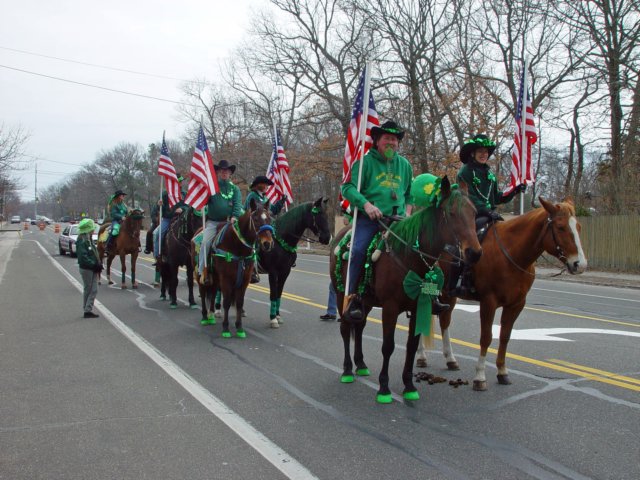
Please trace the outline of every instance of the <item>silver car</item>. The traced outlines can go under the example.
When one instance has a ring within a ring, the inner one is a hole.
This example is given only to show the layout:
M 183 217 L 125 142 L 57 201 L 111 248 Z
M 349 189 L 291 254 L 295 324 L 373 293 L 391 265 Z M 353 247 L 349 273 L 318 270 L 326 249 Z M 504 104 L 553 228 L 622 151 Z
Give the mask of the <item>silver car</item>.
M 64 255 L 68 252 L 73 257 L 77 256 L 76 243 L 78 235 L 78 225 L 76 224 L 65 227 L 59 237 L 59 254 Z M 92 234 L 92 240 L 95 246 L 97 244 L 98 232 L 101 227 L 97 224 L 94 231 Z

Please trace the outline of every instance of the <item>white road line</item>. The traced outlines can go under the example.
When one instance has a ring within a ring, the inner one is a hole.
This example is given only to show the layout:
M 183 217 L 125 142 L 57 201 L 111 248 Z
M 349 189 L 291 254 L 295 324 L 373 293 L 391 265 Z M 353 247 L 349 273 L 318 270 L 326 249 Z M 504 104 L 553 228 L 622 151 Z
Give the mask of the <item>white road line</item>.
M 288 478 L 293 479 L 318 479 L 310 471 L 251 425 L 205 388 L 146 340 L 128 327 L 122 321 L 100 302 L 96 301 L 95 306 L 110 323 L 170 376 L 190 394 L 212 413 Z M 77 280 L 60 265 L 38 241 L 34 241 L 47 256 L 53 264 L 71 283 L 81 294 L 84 288 Z
M 567 294 L 579 296 L 583 296 L 612 300 L 640 303 L 640 300 L 630 299 L 626 298 L 612 297 L 607 296 L 590 294 L 574 292 L 564 291 L 559 290 L 538 288 L 535 287 L 531 289 L 533 290 L 551 292 L 561 294 Z

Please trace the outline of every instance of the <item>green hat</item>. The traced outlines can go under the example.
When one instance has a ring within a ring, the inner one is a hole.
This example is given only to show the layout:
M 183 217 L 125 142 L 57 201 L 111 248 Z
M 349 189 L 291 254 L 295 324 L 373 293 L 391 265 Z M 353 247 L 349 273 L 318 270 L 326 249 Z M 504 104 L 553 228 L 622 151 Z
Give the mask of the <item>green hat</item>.
M 487 149 L 490 157 L 496 149 L 496 143 L 484 134 L 478 134 L 473 137 L 465 142 L 461 149 L 460 154 L 460 158 L 461 162 L 466 164 L 469 160 L 473 158 L 473 154 L 477 148 L 482 147 Z
M 426 173 L 416 176 L 412 183 L 410 193 L 413 198 L 413 204 L 420 207 L 427 207 L 436 205 L 440 191 L 441 178 L 431 174 Z
M 95 224 L 93 220 L 88 218 L 84 218 L 86 219 L 81 220 L 78 225 L 78 232 L 81 234 L 86 233 L 93 232 L 95 228 Z

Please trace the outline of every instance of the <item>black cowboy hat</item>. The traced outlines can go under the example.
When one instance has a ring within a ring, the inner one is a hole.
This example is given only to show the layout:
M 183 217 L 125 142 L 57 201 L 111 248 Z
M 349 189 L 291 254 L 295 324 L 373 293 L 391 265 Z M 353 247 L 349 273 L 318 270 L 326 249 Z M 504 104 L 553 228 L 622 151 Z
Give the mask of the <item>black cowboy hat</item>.
M 489 149 L 488 150 L 489 157 L 493 154 L 496 148 L 496 143 L 487 136 L 483 134 L 478 134 L 473 137 L 465 142 L 460 151 L 460 161 L 466 164 L 469 160 L 473 158 L 473 154 L 477 148 L 481 147 Z
M 221 160 L 218 164 L 214 166 L 215 171 L 217 171 L 221 169 L 225 169 L 230 170 L 232 174 L 235 172 L 236 166 L 234 165 L 229 164 L 226 160 Z
M 374 141 L 376 140 L 385 133 L 396 135 L 399 141 L 403 139 L 405 132 L 402 128 L 397 125 L 395 121 L 387 121 L 380 126 L 375 126 L 371 128 L 371 136 Z
M 126 196 L 127 194 L 121 190 L 119 189 L 117 190 L 116 190 L 114 194 L 114 198 L 119 196 L 122 195 Z
M 268 186 L 270 186 L 274 184 L 269 178 L 263 175 L 258 175 L 260 176 L 255 177 L 249 188 L 252 189 L 257 185 L 260 184 L 265 184 Z

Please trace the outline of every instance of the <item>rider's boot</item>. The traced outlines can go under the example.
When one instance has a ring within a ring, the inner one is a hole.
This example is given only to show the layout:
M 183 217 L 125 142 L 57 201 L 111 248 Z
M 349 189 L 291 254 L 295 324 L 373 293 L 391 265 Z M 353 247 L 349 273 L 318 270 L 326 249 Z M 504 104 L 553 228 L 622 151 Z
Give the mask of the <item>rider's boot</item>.
M 111 249 L 113 241 L 113 236 L 111 235 L 109 235 L 106 242 L 105 246 L 104 255 L 105 257 L 109 257 L 111 252 Z
M 348 303 L 346 311 L 346 315 L 349 320 L 356 322 L 362 321 L 364 317 L 364 306 L 362 300 L 360 296 L 356 294 L 352 294 Z
M 437 315 L 444 312 L 449 310 L 450 308 L 450 304 L 442 303 L 440 302 L 438 297 L 436 297 L 432 302 L 432 315 Z
M 250 282 L 251 284 L 255 284 L 260 282 L 260 277 L 257 271 L 257 267 L 255 265 L 252 271 Z

